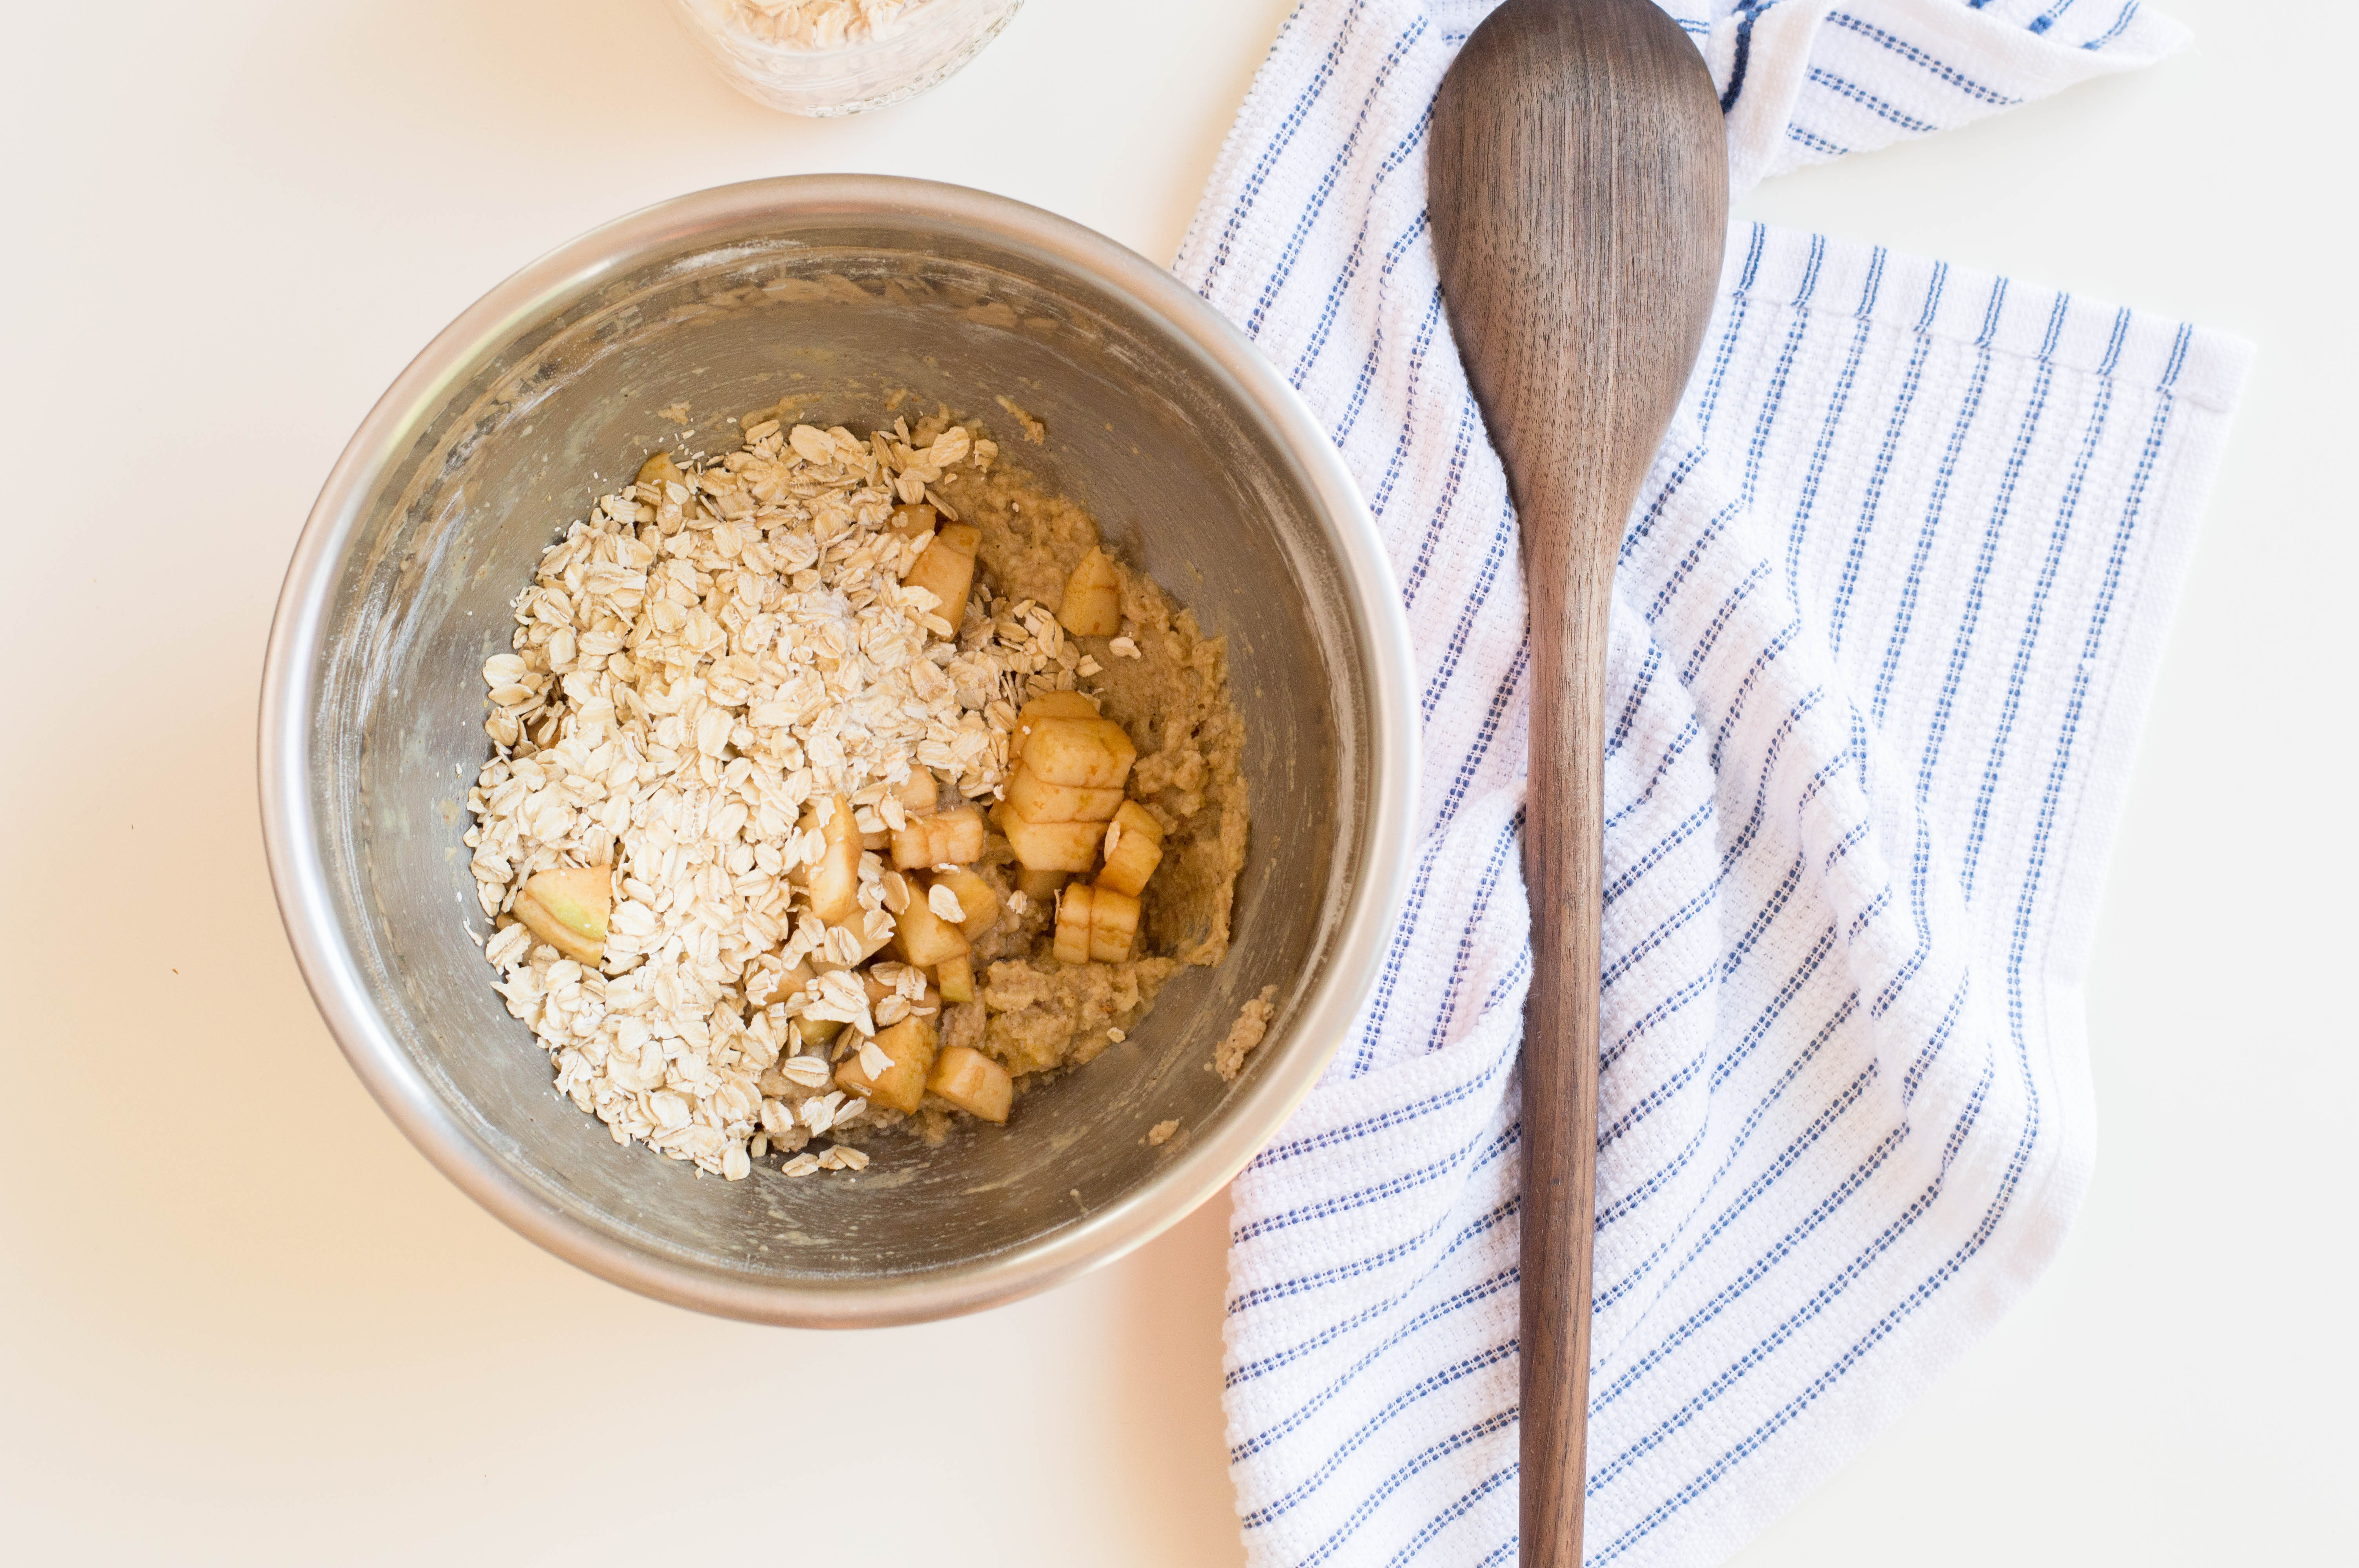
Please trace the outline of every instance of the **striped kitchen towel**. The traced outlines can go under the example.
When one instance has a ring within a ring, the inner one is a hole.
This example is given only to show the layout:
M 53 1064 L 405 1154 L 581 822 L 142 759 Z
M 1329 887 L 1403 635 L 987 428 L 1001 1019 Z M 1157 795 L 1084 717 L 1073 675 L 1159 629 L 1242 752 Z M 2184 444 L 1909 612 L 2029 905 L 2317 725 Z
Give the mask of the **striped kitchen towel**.
M 2051 1259 L 2087 1185 L 2093 1121 L 2080 989 L 2105 857 L 2150 681 L 2248 351 L 2234 341 L 2040 287 L 1820 237 L 1751 227 L 1735 232 L 1701 360 L 1632 520 L 1616 581 L 1610 676 L 1603 1070 L 1587 1558 L 1594 1565 L 1719 1562 L 1833 1471 L 1996 1319 Z M 1485 5 L 1430 0 L 1305 0 L 1257 77 L 1176 267 L 1287 373 L 1342 448 L 1380 524 L 1417 642 L 1425 755 L 1417 863 L 1376 989 L 1319 1090 L 1235 1184 L 1224 1378 L 1233 1472 L 1253 1564 L 1503 1564 L 1516 1551 L 1517 1049 L 1529 956 L 1519 844 L 1527 692 L 1516 525 L 1446 327 L 1423 211 L 1425 138 L 1438 80 Z M 2175 48 L 2177 27 L 2122 0 L 1797 0 L 1732 6 L 1681 17 L 1724 88 L 1737 181 L 1958 123 Z

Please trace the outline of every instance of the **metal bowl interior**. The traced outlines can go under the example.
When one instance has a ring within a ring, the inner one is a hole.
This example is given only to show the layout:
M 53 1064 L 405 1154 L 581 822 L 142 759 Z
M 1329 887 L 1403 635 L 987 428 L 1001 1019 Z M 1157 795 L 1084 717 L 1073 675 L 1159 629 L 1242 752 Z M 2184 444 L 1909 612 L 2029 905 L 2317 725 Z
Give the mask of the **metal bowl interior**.
M 344 1051 L 394 1118 L 449 1174 L 517 1228 L 584 1267 L 653 1295 L 729 1315 L 812 1325 L 901 1322 L 988 1305 L 1052 1282 L 1141 1242 L 1218 1189 L 1279 1126 L 1327 1063 L 1372 977 L 1406 857 L 1414 746 L 1408 642 L 1380 546 L 1340 463 L 1300 405 L 1242 340 L 1165 274 L 1085 229 L 982 193 L 915 182 L 832 177 L 761 182 L 689 196 L 603 228 L 514 277 L 449 329 L 386 395 L 328 482 L 292 564 L 267 659 L 261 740 L 265 826 L 283 913 L 306 976 Z M 548 1057 L 490 989 L 464 845 L 466 788 L 487 755 L 481 664 L 508 643 L 511 603 L 543 548 L 679 427 L 658 410 L 686 401 L 696 448 L 722 452 L 738 442 L 728 416 L 790 395 L 812 422 L 867 427 L 895 393 L 982 416 L 1016 458 L 1091 509 L 1107 535 L 1229 643 L 1234 697 L 1246 721 L 1253 827 L 1227 960 L 1175 979 L 1138 1032 L 1088 1067 L 1027 1097 L 1007 1129 L 971 1129 L 933 1152 L 896 1141 L 857 1178 L 717 1180 L 611 1136 L 554 1092 Z M 1277 1022 L 1238 1082 L 1209 1070 L 1212 1044 L 1263 987 L 1277 987 Z M 1003 396 L 1046 425 L 1047 444 L 1027 444 Z M 1182 1131 L 1158 1147 L 1144 1135 L 1168 1119 Z

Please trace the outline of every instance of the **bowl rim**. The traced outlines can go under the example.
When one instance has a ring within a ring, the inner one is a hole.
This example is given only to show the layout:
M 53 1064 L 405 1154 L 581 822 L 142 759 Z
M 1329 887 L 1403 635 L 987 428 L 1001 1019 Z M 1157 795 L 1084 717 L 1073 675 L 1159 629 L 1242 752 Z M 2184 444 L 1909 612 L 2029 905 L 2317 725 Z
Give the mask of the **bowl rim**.
M 1415 675 L 1408 624 L 1381 536 L 1339 452 L 1292 386 L 1240 331 L 1169 272 L 1084 225 L 1006 197 L 950 184 L 883 175 L 786 176 L 707 189 L 651 205 L 592 230 L 520 269 L 462 312 L 402 371 L 361 424 L 335 463 L 302 527 L 277 601 L 264 663 L 258 731 L 259 805 L 273 889 L 299 970 L 333 1038 L 380 1107 L 440 1172 L 511 1228 L 580 1268 L 645 1295 L 717 1315 L 798 1327 L 883 1326 L 977 1311 L 1041 1291 L 1139 1248 L 1215 1195 L 1277 1134 L 1326 1070 L 1375 979 L 1408 875 L 1419 756 Z M 1307 480 L 1315 511 L 1330 528 L 1345 597 L 1367 637 L 1369 787 L 1365 859 L 1336 932 L 1328 967 L 1289 1020 L 1287 1051 L 1268 1054 L 1224 1116 L 1157 1173 L 1105 1206 L 1040 1238 L 942 1270 L 849 1280 L 758 1282 L 645 1249 L 564 1213 L 516 1173 L 452 1111 L 392 1035 L 344 940 L 320 853 L 309 759 L 325 617 L 338 581 L 334 569 L 384 470 L 408 447 L 406 437 L 485 349 L 602 277 L 708 233 L 742 232 L 748 222 L 817 216 L 942 223 L 1072 270 L 1157 323 L 1258 418 Z

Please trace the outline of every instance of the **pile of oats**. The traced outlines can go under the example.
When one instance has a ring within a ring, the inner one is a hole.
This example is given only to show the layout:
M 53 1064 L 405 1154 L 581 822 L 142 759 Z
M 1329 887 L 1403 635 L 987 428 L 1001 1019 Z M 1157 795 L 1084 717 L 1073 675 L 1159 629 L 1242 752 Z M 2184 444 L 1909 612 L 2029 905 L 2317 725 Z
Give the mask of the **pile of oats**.
M 815 50 L 837 49 L 890 36 L 903 27 L 908 14 L 926 0 L 720 0 L 712 8 L 723 25 L 761 42 L 783 48 Z
M 952 470 L 986 470 L 997 449 L 943 414 L 871 434 L 752 422 L 740 451 L 684 466 L 660 456 L 548 550 L 516 603 L 513 650 L 486 663 L 495 753 L 468 796 L 476 822 L 466 835 L 501 994 L 554 1056 L 557 1087 L 613 1131 L 734 1180 L 775 1149 L 790 1175 L 866 1163 L 848 1142 L 808 1151 L 814 1139 L 898 1119 L 832 1089 L 828 1057 L 792 1054 L 794 1016 L 844 1020 L 836 1052 L 860 1051 L 875 1029 L 924 1008 L 924 972 L 884 962 L 870 970 L 894 989 L 873 1008 L 857 977 L 835 970 L 792 995 L 777 995 L 781 973 L 806 957 L 849 964 L 883 939 L 908 886 L 872 852 L 862 859 L 860 930 L 821 923 L 791 877 L 821 853 L 821 833 L 798 827 L 813 796 L 848 795 L 864 833 L 901 827 L 901 804 L 886 791 L 923 769 L 975 802 L 1002 793 L 1018 704 L 1033 694 L 1072 687 L 1080 658 L 1045 607 L 993 599 L 981 581 L 954 628 L 930 593 L 899 580 L 933 535 L 890 530 L 893 505 L 926 503 L 955 520 L 935 489 Z M 614 905 L 597 967 L 564 958 L 507 914 L 532 874 L 566 866 L 613 868 Z

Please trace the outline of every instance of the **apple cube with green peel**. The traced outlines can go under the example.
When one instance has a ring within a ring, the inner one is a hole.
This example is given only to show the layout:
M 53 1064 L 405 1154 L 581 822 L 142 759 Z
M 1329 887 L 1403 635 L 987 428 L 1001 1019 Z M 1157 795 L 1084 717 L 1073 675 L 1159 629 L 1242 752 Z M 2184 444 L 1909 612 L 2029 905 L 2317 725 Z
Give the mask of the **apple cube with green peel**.
M 537 936 L 570 959 L 594 966 L 602 957 L 612 904 L 612 872 L 610 867 L 554 869 L 533 875 L 516 897 L 511 913 Z

